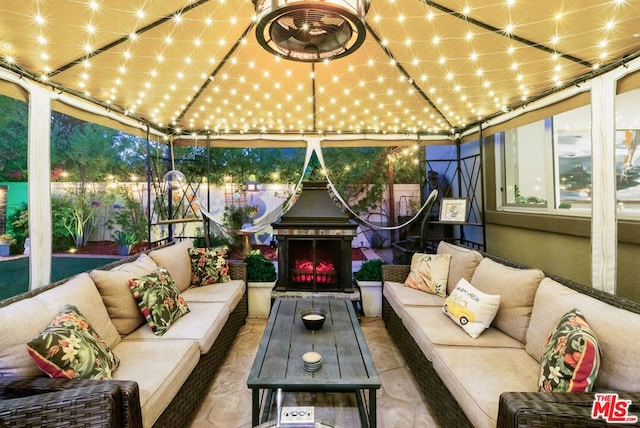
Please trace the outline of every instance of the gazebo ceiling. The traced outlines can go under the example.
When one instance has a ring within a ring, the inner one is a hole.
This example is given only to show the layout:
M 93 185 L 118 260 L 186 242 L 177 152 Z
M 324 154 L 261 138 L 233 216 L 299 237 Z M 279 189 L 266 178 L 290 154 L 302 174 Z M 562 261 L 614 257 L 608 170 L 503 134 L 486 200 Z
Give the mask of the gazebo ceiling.
M 258 44 L 255 34 L 255 10 L 251 0 L 202 0 L 198 1 L 154 0 L 5 0 L 0 3 L 0 65 L 69 92 L 76 93 L 150 123 L 152 127 L 170 133 L 211 131 L 218 133 L 381 133 L 442 134 L 462 129 L 571 84 L 575 84 L 608 67 L 635 56 L 640 52 L 640 1 L 624 0 L 537 1 L 509 0 L 372 0 L 366 20 L 367 35 L 364 44 L 350 56 L 323 63 L 302 63 L 273 57 Z

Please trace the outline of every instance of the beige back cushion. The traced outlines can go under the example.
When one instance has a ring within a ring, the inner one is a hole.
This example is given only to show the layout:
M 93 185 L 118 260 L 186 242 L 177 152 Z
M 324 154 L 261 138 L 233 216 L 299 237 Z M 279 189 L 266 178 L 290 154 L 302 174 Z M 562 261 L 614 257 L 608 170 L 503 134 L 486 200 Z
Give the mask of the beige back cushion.
M 448 243 L 441 240 L 436 250 L 438 254 L 451 254 L 451 258 L 449 268 L 449 272 L 447 284 L 447 296 L 451 293 L 461 279 L 464 279 L 470 282 L 477 266 L 483 258 L 481 254 L 477 251 L 467 248 Z
M 135 261 L 123 264 L 108 270 L 94 270 L 89 273 L 98 289 L 109 314 L 120 335 L 124 336 L 129 334 L 141 325 L 146 322 L 131 292 L 129 284 L 129 279 L 136 278 L 152 273 L 157 267 L 156 263 L 146 254 L 141 254 Z
M 549 334 L 565 313 L 574 308 L 582 312 L 588 325 L 590 326 L 598 341 L 602 355 L 599 373 L 594 387 L 619 391 L 636 392 L 640 391 L 640 345 L 638 341 L 638 326 L 640 326 L 640 314 L 617 308 L 594 298 L 580 293 L 546 277 L 541 283 L 536 294 L 530 325 L 526 336 L 527 342 L 525 348 L 532 357 L 539 362 Z
M 151 251 L 149 255 L 158 266 L 165 267 L 170 274 L 176 285 L 181 292 L 189 288 L 191 281 L 191 260 L 188 251 L 189 248 L 193 248 L 193 242 L 190 238 L 166 247 Z
M 88 273 L 81 273 L 62 284 L 28 299 L 21 300 L 4 307 L 0 308 L 0 376 L 38 376 L 42 374 L 28 354 L 26 348 L 26 343 L 35 337 L 50 324 L 61 308 L 68 304 L 74 305 L 86 318 L 98 334 L 111 349 L 122 340 L 114 325 L 109 318 L 109 315 L 93 282 Z
M 479 264 L 474 273 L 471 282 L 478 289 L 489 294 L 501 296 L 500 308 L 493 323 L 495 327 L 521 342 L 525 343 L 526 336 L 537 288 L 544 277 L 544 273 L 538 269 L 521 269 L 509 267 L 485 257 Z

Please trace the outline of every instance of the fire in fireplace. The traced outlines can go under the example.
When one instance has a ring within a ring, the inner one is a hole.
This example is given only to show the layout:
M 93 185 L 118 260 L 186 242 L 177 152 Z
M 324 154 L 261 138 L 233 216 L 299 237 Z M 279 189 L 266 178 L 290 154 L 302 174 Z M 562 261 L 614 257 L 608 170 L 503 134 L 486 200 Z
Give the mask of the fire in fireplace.
M 320 288 L 325 289 L 338 286 L 341 251 L 341 241 L 333 239 L 320 239 L 318 240 L 300 239 L 289 240 L 288 250 L 290 254 L 289 258 L 289 262 L 294 264 L 289 266 L 290 277 L 288 289 L 314 289 L 314 283 Z
M 280 221 L 272 224 L 278 247 L 278 280 L 275 291 L 346 292 L 353 292 L 351 276 L 352 256 L 351 245 L 353 238 L 356 234 L 357 224 L 338 208 L 329 195 L 326 182 L 304 182 L 299 198 L 289 211 L 281 217 Z

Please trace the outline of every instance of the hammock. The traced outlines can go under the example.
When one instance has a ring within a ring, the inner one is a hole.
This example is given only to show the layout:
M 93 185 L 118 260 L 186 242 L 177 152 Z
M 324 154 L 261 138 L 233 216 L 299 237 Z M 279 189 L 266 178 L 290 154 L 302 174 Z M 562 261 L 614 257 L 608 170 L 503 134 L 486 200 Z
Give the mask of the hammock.
M 237 230 L 229 228 L 214 217 L 214 215 L 209 212 L 199 199 L 196 199 L 200 212 L 215 224 L 215 226 L 229 236 L 234 232 L 238 234 L 250 234 L 260 232 L 269 226 L 279 218 L 284 212 L 283 208 L 285 203 L 284 201 L 267 214 L 262 217 L 259 222 L 249 227 L 244 227 L 241 229 Z
M 381 226 L 373 224 L 362 218 L 350 208 L 339 194 L 331 182 L 329 180 L 329 188 L 334 195 L 356 220 L 357 222 L 377 230 L 395 230 L 406 227 L 415 221 L 425 211 L 430 211 L 438 196 L 438 190 L 434 189 L 420 209 L 415 215 L 403 224 L 395 226 Z
M 292 205 L 296 202 L 301 190 L 304 173 L 303 173 L 294 188 L 290 198 L 279 204 L 267 214 L 261 218 L 259 222 L 249 227 L 244 227 L 238 230 L 229 228 L 214 217 L 197 197 L 195 198 L 201 213 L 209 219 L 224 234 L 229 238 L 234 232 L 237 234 L 250 234 L 260 232 L 268 227 L 291 208 Z M 308 151 L 306 155 L 305 163 L 303 168 L 303 172 L 305 171 L 310 159 L 310 152 Z
M 315 152 L 322 168 L 326 171 L 326 167 L 322 153 L 319 140 L 313 139 L 308 142 L 307 150 L 302 174 L 293 191 L 291 196 L 287 201 L 280 204 L 269 213 L 261 218 L 259 222 L 248 227 L 244 227 L 239 230 L 235 230 L 235 234 L 248 234 L 260 232 L 269 226 L 290 209 L 292 205 L 296 202 L 302 188 L 302 182 L 304 178 L 304 173 L 309 163 L 312 154 Z M 378 230 L 395 230 L 406 227 L 415 221 L 425 211 L 430 211 L 438 196 L 438 190 L 434 189 L 420 209 L 415 215 L 403 224 L 396 226 L 381 226 L 373 224 L 362 218 L 352 210 L 339 194 L 328 176 L 329 175 L 325 175 L 328 183 L 328 188 L 335 197 L 355 219 L 359 223 Z M 209 219 L 223 233 L 229 238 L 234 232 L 234 229 L 228 228 L 220 221 L 215 218 L 198 198 L 195 198 L 201 213 Z

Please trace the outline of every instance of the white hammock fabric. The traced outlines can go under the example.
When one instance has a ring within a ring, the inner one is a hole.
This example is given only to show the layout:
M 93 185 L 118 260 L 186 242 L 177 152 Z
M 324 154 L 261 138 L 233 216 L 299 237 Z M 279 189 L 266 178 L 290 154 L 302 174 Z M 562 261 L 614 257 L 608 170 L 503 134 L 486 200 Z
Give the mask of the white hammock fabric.
M 356 218 L 358 222 L 374 229 L 381 230 L 397 230 L 406 227 L 415 221 L 425 211 L 429 211 L 433 205 L 438 195 L 438 190 L 434 189 L 420 209 L 416 214 L 407 221 L 399 225 L 393 226 L 382 226 L 373 224 L 362 218 L 350 208 L 338 193 L 333 185 L 329 182 L 330 190 L 346 209 Z
M 297 200 L 302 187 L 302 183 L 306 169 L 310 161 L 313 151 L 307 148 L 303 169 L 303 173 L 294 188 L 291 197 L 279 204 L 271 211 L 266 215 L 261 218 L 259 222 L 249 227 L 245 227 L 235 231 L 236 234 L 248 234 L 257 233 L 267 228 L 281 216 L 288 211 Z M 230 237 L 234 230 L 227 227 L 221 222 L 214 217 L 200 200 L 196 197 L 196 201 L 201 213 L 209 219 L 224 233 Z
M 438 193 L 437 189 L 434 189 L 420 209 L 414 216 L 404 223 L 396 226 L 382 226 L 373 224 L 362 218 L 358 214 L 353 211 L 339 193 L 331 181 L 329 176 L 326 175 L 329 189 L 332 193 L 351 215 L 356 218 L 356 221 L 373 229 L 382 230 L 397 230 L 406 227 L 416 220 L 423 212 L 431 209 L 437 197 Z M 321 166 L 326 172 L 327 170 L 323 157 L 319 139 L 309 141 L 307 153 L 315 151 Z
M 260 232 L 269 226 L 274 222 L 282 215 L 283 211 L 284 201 L 266 215 L 261 218 L 259 222 L 249 227 L 245 227 L 235 231 L 235 233 L 242 234 L 248 234 Z M 231 235 L 234 230 L 227 227 L 221 222 L 215 218 L 215 216 L 209 212 L 203 204 L 197 199 L 197 203 L 201 213 L 209 219 L 219 228 L 224 231 L 227 235 Z
M 294 188 L 291 196 L 287 201 L 280 204 L 269 213 L 261 218 L 259 222 L 251 226 L 243 228 L 239 230 L 235 230 L 236 234 L 248 234 L 260 232 L 268 227 L 281 216 L 286 213 L 297 200 L 302 188 L 302 183 L 306 169 L 314 152 L 315 152 L 321 166 L 326 171 L 327 169 L 323 157 L 319 139 L 310 139 L 308 142 L 303 169 L 303 173 Z M 431 209 L 437 198 L 438 194 L 438 190 L 434 189 L 430 194 L 418 212 L 411 218 L 402 224 L 395 226 L 384 226 L 376 225 L 362 218 L 350 208 L 346 201 L 340 195 L 327 174 L 326 176 L 328 183 L 327 187 L 344 208 L 355 218 L 358 223 L 365 225 L 373 229 L 382 230 L 397 230 L 408 226 L 423 214 L 422 213 Z M 230 237 L 234 230 L 225 226 L 222 222 L 216 219 L 199 199 L 195 198 L 201 213 L 209 219 L 224 233 Z

